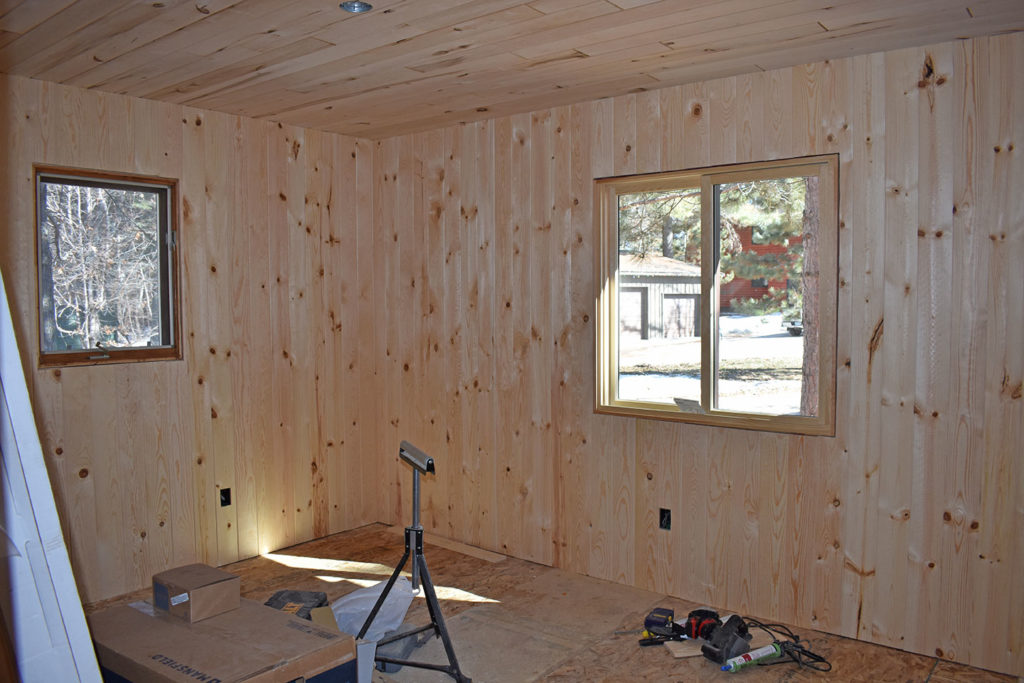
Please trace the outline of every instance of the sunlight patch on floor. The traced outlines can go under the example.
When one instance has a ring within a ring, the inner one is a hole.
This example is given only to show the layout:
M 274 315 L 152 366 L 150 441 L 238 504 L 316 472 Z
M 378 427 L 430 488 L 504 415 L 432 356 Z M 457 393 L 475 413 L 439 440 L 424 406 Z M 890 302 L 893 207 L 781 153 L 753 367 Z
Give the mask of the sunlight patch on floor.
M 307 569 L 326 572 L 341 572 L 355 574 L 368 574 L 388 576 L 393 572 L 393 568 L 381 564 L 352 561 L 319 558 L 273 553 L 264 553 L 263 557 L 292 568 L 301 569 Z
M 336 583 L 346 581 L 346 579 L 342 577 L 325 575 L 318 575 L 314 577 L 321 581 L 329 583 Z
M 435 590 L 438 600 L 446 600 L 476 603 L 499 603 L 500 601 L 477 595 L 470 592 L 455 588 L 440 586 L 435 586 Z M 422 589 L 416 597 L 423 598 L 424 596 Z
M 308 569 L 321 572 L 334 572 L 350 574 L 368 574 L 389 577 L 395 569 L 381 564 L 319 558 L 273 553 L 263 553 L 263 557 L 288 567 L 298 569 Z M 456 588 L 435 585 L 435 592 L 439 601 L 453 601 L 475 603 L 499 603 L 499 601 Z M 353 578 L 349 576 L 338 576 L 326 574 L 316 574 L 316 579 L 329 583 L 347 582 L 362 588 L 373 586 L 381 581 L 377 579 Z M 424 600 L 424 593 L 422 589 L 417 592 L 416 597 Z M 405 570 L 402 575 L 408 577 L 412 576 Z

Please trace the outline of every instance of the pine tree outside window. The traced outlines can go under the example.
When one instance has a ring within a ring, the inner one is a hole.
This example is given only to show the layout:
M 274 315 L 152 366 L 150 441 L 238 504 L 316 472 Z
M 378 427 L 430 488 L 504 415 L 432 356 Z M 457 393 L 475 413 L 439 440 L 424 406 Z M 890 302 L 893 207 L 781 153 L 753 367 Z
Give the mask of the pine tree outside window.
M 780 432 L 833 435 L 835 431 L 835 353 L 838 255 L 838 158 L 831 155 L 742 165 L 597 180 L 600 285 L 597 294 L 597 412 Z

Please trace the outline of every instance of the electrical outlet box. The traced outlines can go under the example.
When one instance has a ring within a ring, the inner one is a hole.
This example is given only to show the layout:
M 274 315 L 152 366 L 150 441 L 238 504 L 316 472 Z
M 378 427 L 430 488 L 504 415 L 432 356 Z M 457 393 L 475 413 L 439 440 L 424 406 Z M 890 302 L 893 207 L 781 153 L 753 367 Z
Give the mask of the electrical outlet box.
M 659 529 L 670 530 L 671 526 L 671 510 L 664 508 L 660 508 L 659 513 Z
M 221 488 L 220 491 L 220 507 L 231 506 L 231 488 Z

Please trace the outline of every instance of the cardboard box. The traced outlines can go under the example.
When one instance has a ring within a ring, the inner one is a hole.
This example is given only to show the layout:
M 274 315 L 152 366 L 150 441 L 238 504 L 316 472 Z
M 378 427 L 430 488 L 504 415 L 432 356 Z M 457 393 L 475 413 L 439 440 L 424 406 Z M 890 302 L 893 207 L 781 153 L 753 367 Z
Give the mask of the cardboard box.
M 204 564 L 191 564 L 155 574 L 152 579 L 153 585 L 153 605 L 160 609 L 192 623 L 238 608 L 240 597 L 240 577 Z
M 358 639 L 355 641 L 357 653 L 358 683 L 371 683 L 374 671 L 376 642 Z M 311 609 L 311 621 L 333 632 L 340 632 L 332 609 L 329 605 Z
M 356 645 L 352 636 L 327 629 L 250 600 L 241 600 L 237 609 L 191 624 L 144 603 L 115 607 L 95 613 L 89 619 L 98 658 L 106 680 L 127 680 L 137 683 L 242 683 L 284 683 L 298 680 L 310 683 L 357 683 Z

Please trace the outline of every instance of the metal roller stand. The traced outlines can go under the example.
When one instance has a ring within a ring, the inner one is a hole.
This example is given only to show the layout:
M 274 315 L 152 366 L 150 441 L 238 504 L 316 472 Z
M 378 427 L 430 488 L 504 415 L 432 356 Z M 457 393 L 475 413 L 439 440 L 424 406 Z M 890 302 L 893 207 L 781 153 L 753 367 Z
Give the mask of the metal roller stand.
M 471 679 L 461 672 L 436 596 L 423 553 L 423 531 L 419 518 L 420 502 L 420 473 L 435 473 L 433 459 L 406 441 L 402 441 L 399 453 L 400 457 L 413 466 L 413 499 L 412 506 L 413 518 L 412 525 L 405 528 L 405 549 L 401 559 L 356 637 L 362 639 L 369 629 L 386 598 L 408 561 L 412 558 L 411 583 L 413 591 L 418 590 L 421 578 L 431 622 L 423 627 L 383 638 L 377 643 L 377 647 L 414 636 L 432 629 L 435 635 L 441 638 L 449 664 L 443 665 L 399 659 L 380 655 L 374 656 L 377 662 L 434 670 L 444 672 L 460 683 L 471 683 Z

